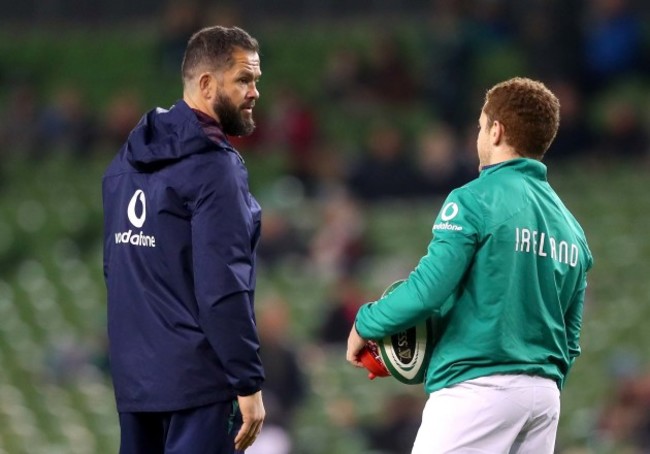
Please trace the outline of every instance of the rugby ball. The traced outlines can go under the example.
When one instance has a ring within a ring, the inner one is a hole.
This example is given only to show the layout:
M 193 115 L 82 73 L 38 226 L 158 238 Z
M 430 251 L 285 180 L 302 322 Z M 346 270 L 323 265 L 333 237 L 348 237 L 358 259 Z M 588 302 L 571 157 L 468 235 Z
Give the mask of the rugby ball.
M 375 342 L 378 352 L 378 359 L 389 374 L 400 382 L 408 384 L 419 384 L 424 382 L 430 358 L 435 344 L 433 319 L 430 317 L 412 327 L 389 336 Z M 406 280 L 398 280 L 392 284 L 383 292 L 382 297 L 386 296 Z M 368 349 L 372 353 L 375 346 L 369 343 Z M 382 374 L 373 373 L 377 376 L 386 376 Z M 374 366 L 379 370 L 382 370 L 378 366 Z

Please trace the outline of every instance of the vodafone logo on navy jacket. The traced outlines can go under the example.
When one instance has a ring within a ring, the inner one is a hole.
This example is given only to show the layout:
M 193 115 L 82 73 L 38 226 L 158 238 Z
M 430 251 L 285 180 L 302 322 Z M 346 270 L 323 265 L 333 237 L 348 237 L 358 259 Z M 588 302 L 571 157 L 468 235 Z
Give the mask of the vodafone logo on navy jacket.
M 241 158 L 215 124 L 209 124 L 180 100 L 171 110 L 154 109 L 143 117 L 106 171 L 103 180 L 104 232 L 104 272 L 107 285 L 109 352 L 118 411 L 171 411 L 203 405 L 254 393 L 261 388 L 264 376 L 259 354 L 259 342 L 254 320 L 255 252 L 260 233 L 261 209 L 249 192 L 247 171 Z

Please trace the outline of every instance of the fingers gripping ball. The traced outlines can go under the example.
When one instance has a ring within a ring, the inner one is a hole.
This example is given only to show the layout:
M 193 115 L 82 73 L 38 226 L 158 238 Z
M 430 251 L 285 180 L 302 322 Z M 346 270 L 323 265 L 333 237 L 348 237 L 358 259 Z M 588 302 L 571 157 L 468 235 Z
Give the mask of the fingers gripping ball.
M 391 375 L 400 382 L 408 384 L 419 384 L 424 382 L 430 358 L 435 345 L 434 335 L 435 331 L 434 319 L 430 317 L 412 327 L 384 338 L 375 342 L 370 341 L 362 351 L 360 355 L 360 360 L 368 370 L 370 379 Z M 390 285 L 384 292 L 383 297 L 402 284 L 405 280 L 400 280 Z

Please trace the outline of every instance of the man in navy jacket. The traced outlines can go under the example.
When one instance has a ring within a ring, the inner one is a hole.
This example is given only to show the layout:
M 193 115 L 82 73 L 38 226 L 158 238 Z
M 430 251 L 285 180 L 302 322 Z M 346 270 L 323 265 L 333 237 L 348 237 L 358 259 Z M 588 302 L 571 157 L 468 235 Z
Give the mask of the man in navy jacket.
M 139 122 L 103 177 L 104 233 L 104 268 L 108 297 L 108 330 L 111 367 L 121 428 L 121 453 L 236 453 L 250 446 L 260 432 L 265 415 L 260 388 L 264 379 L 253 305 L 256 272 L 255 253 L 260 234 L 261 208 L 249 192 L 247 172 L 241 157 L 225 137 L 251 134 L 255 126 L 251 112 L 259 95 L 256 85 L 261 74 L 257 41 L 242 29 L 216 26 L 200 30 L 189 40 L 182 66 L 184 98 L 168 110 L 158 108 L 147 113 Z

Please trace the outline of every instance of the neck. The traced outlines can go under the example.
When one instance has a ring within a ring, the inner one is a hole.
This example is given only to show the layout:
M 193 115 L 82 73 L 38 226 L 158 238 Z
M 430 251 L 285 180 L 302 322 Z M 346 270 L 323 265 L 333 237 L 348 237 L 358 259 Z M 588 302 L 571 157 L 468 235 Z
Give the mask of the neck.
M 188 106 L 192 109 L 197 110 L 213 118 L 218 122 L 219 120 L 211 106 L 210 106 L 202 99 L 194 94 L 188 91 L 184 91 L 183 95 L 183 99 Z
M 514 159 L 522 158 L 522 156 L 514 151 L 511 147 L 499 147 L 492 148 L 492 150 L 488 157 L 485 161 L 480 163 L 479 170 L 485 167 L 494 165 Z
M 509 160 L 521 158 L 523 156 L 518 153 L 512 148 L 508 146 L 509 147 L 496 147 L 490 157 L 489 161 L 486 165 L 493 165 L 501 163 Z

